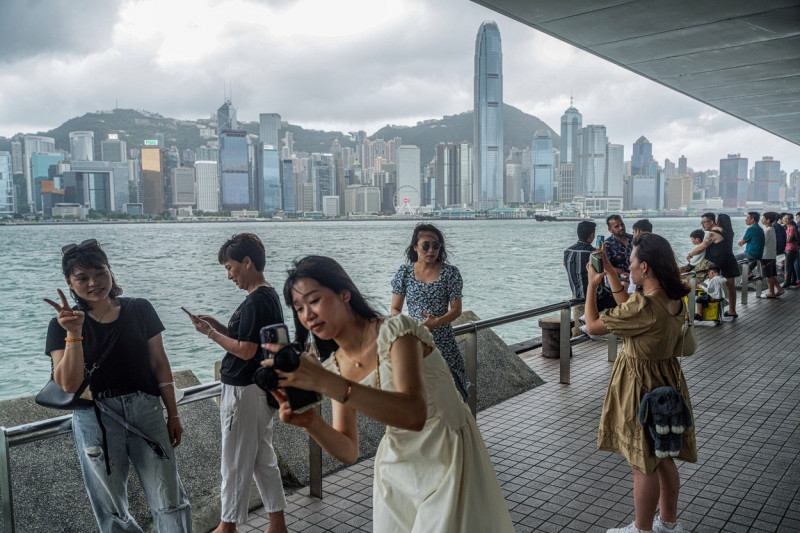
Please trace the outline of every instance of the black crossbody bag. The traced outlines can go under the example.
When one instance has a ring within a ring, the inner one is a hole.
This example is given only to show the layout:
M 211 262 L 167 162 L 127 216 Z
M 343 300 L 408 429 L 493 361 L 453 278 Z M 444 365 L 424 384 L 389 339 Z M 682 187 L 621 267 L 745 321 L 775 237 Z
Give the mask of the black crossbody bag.
M 54 381 L 52 370 L 50 379 L 40 392 L 35 396 L 35 402 L 40 405 L 46 407 L 59 410 L 73 410 L 77 408 L 94 406 L 94 402 L 88 389 L 91 376 L 100 366 L 111 353 L 120 334 L 120 329 L 118 326 L 113 332 L 105 350 L 98 360 L 93 364 L 91 368 L 85 371 L 85 376 L 83 381 L 75 393 L 69 393 L 63 390 L 63 388 Z

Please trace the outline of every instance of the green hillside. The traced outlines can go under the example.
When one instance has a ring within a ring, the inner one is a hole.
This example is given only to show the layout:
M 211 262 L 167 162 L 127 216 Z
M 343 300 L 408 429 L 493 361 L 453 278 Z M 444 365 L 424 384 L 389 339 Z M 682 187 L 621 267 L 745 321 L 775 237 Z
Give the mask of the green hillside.
M 100 160 L 100 141 L 107 138 L 108 133 L 117 133 L 120 139 L 126 141 L 129 148 L 141 146 L 144 140 L 155 138 L 155 134 L 163 134 L 165 147 L 176 146 L 181 150 L 188 148 L 195 150 L 209 140 L 202 137 L 200 127 L 207 126 L 208 120 L 194 121 L 172 119 L 157 114 L 128 109 L 116 109 L 112 111 L 92 112 L 71 119 L 54 129 L 36 134 L 54 137 L 57 149 L 69 151 L 69 131 L 93 131 L 95 135 L 95 158 Z M 473 111 L 460 114 L 421 122 L 413 126 L 384 126 L 369 138 L 389 140 L 400 135 L 404 144 L 412 144 L 420 147 L 422 164 L 432 160 L 436 143 L 468 141 L 473 142 Z M 512 147 L 522 148 L 531 146 L 534 131 L 545 129 L 549 130 L 554 140 L 554 145 L 558 147 L 559 137 L 555 131 L 534 116 L 529 115 L 507 104 L 504 109 L 504 130 L 505 154 Z M 290 124 L 286 127 L 294 136 L 295 152 L 328 152 L 334 140 L 338 139 L 342 146 L 353 146 L 351 138 L 342 132 L 305 129 L 300 126 Z M 258 122 L 239 122 L 239 127 L 254 135 L 258 135 Z M 0 137 L 0 151 L 10 151 L 10 139 Z

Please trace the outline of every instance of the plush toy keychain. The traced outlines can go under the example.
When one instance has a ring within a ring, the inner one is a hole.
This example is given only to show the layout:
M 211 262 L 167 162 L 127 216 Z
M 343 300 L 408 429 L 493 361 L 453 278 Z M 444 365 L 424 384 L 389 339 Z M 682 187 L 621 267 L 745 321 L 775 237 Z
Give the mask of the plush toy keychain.
M 642 399 L 640 406 L 638 419 L 641 426 L 648 428 L 654 441 L 655 453 L 658 458 L 674 457 L 678 455 L 682 445 L 682 435 L 685 429 L 691 427 L 693 423 L 690 411 L 679 391 L 673 387 L 663 386 L 646 393 Z

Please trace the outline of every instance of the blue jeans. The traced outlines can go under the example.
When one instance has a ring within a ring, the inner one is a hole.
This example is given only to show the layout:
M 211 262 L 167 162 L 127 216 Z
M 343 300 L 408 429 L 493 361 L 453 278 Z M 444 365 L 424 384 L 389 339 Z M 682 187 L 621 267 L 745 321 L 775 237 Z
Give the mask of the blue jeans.
M 192 532 L 192 521 L 189 501 L 178 475 L 175 452 L 171 445 L 161 404 L 158 397 L 139 392 L 119 397 L 99 400 L 149 437 L 159 442 L 168 456 L 160 459 L 143 439 L 129 432 L 117 422 L 107 416 L 102 417 L 106 432 L 111 475 L 107 474 L 101 431 L 94 408 L 75 410 L 73 416 L 73 432 L 86 490 L 101 533 L 131 532 L 141 533 L 142 529 L 130 514 L 128 508 L 127 483 L 131 464 L 135 468 L 145 493 L 157 530 L 161 533 Z

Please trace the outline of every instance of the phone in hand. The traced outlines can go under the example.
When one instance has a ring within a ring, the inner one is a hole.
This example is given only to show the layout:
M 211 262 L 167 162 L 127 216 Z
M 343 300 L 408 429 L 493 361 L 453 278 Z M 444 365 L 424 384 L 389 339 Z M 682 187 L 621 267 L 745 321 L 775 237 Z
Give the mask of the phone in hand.
M 286 325 L 281 323 L 263 327 L 260 331 L 261 344 L 276 344 L 281 346 L 281 350 L 277 352 L 264 351 L 266 358 L 275 358 L 277 354 L 287 349 L 286 359 L 299 358 L 302 348 L 296 344 L 290 344 L 288 329 Z M 309 391 L 292 387 L 281 387 L 286 394 L 289 405 L 294 413 L 301 413 L 310 409 L 322 401 L 322 396 L 315 391 Z M 264 390 L 273 390 L 278 387 L 277 375 L 273 369 L 268 367 L 260 367 L 253 376 L 253 381 Z M 291 367 L 296 368 L 296 364 Z
M 595 247 L 597 249 L 601 249 L 603 245 L 604 240 L 602 236 L 598 236 L 596 240 Z
M 195 315 L 187 310 L 185 307 L 181 306 L 180 308 L 188 315 L 193 318 Z
M 603 265 L 602 254 L 595 252 L 590 255 L 590 260 L 592 268 L 599 274 L 603 272 Z

